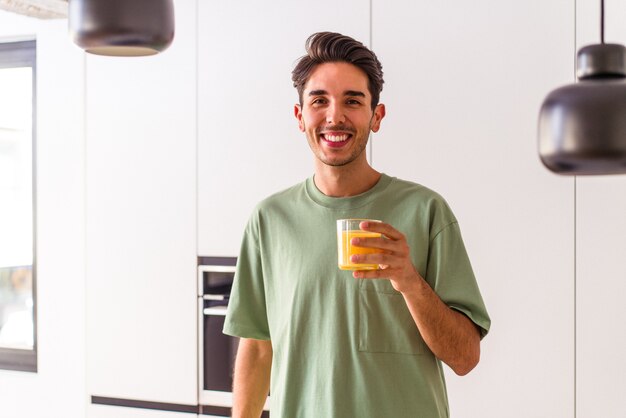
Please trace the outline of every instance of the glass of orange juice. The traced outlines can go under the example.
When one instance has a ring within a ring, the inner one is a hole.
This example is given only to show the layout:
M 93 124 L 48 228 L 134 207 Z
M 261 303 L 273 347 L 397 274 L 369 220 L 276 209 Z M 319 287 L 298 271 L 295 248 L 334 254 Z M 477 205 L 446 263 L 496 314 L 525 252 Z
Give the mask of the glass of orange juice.
M 383 252 L 379 249 L 354 246 L 351 243 L 352 238 L 372 238 L 381 237 L 380 233 L 365 231 L 360 229 L 360 223 L 364 221 L 373 222 L 382 222 L 378 220 L 366 219 L 341 219 L 337 221 L 338 262 L 339 268 L 343 270 L 372 270 L 379 269 L 379 264 L 369 264 L 353 263 L 350 259 L 353 254 L 370 254 Z

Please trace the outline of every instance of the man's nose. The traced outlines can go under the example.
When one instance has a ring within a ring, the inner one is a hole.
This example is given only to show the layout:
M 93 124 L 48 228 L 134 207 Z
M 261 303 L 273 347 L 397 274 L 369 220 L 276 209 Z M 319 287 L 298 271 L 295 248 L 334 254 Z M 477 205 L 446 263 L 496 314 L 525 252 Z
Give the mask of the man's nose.
M 332 103 L 327 108 L 326 120 L 327 124 L 333 125 L 340 124 L 345 122 L 345 113 L 343 112 L 343 108 L 339 105 Z

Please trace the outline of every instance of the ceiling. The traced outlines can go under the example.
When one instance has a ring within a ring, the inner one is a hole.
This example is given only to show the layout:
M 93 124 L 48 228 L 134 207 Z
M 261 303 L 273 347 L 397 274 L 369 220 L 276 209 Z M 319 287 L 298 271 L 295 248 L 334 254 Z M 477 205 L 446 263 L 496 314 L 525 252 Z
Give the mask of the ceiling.
M 0 9 L 40 19 L 58 19 L 67 17 L 68 9 L 68 0 L 0 0 Z

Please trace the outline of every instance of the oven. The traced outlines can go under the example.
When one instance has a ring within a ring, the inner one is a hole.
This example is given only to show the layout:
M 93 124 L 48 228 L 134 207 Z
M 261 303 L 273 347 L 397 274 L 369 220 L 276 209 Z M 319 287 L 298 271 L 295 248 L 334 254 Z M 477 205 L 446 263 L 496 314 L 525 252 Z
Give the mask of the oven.
M 209 415 L 217 417 L 229 417 L 232 405 L 232 376 L 237 348 L 239 339 L 222 333 L 229 298 L 235 272 L 236 258 L 232 257 L 198 257 L 198 281 L 199 351 L 199 402 L 204 416 Z M 269 417 L 268 413 L 264 410 L 263 417 Z M 267 401 L 264 409 L 268 409 Z

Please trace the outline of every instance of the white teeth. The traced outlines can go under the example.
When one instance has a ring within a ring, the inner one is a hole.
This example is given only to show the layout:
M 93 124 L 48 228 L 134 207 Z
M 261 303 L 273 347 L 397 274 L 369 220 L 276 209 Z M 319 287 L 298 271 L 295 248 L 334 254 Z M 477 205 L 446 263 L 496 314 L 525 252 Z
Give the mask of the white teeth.
M 326 140 L 330 141 L 331 142 L 342 142 L 346 140 L 347 140 L 348 136 L 347 134 L 339 135 L 333 135 L 325 134 L 324 136 Z

